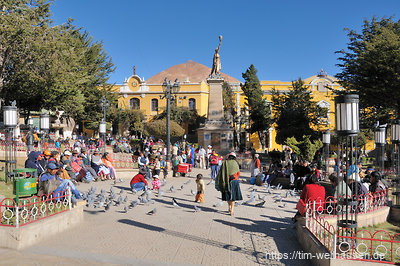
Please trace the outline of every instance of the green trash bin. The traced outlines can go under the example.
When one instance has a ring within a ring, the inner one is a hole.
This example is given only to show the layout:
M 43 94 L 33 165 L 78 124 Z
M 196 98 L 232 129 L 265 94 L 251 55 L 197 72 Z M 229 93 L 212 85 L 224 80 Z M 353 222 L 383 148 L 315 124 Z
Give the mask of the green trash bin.
M 19 202 L 19 198 L 22 197 L 28 197 L 36 194 L 37 192 L 37 170 L 32 168 L 21 168 L 19 169 L 15 169 L 13 173 L 14 183 L 14 193 L 16 196 L 16 200 L 18 204 Z

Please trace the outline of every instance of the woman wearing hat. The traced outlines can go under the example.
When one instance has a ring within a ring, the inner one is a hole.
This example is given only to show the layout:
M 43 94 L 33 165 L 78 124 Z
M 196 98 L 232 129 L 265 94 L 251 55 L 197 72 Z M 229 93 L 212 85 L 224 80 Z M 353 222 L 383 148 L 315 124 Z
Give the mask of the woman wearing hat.
M 236 154 L 233 152 L 228 155 L 228 158 L 224 161 L 216 178 L 215 186 L 217 190 L 221 192 L 221 196 L 223 201 L 227 201 L 230 215 L 234 215 L 234 202 L 238 201 L 243 199 L 242 196 L 238 180 L 240 173 L 239 166 L 236 160 Z

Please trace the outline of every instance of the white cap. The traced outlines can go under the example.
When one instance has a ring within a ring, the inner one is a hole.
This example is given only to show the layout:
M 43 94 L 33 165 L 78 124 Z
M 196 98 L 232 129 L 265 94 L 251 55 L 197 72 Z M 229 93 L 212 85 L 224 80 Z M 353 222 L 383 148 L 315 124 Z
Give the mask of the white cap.
M 69 156 L 71 156 L 72 155 L 70 151 L 68 150 L 67 149 L 64 153 L 64 155 Z

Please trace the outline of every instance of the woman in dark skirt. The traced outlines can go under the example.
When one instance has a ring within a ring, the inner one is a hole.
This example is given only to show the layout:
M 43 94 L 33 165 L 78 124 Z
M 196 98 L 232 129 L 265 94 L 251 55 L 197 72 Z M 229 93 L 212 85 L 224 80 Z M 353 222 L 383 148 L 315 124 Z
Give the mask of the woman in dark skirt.
M 228 202 L 229 211 L 230 215 L 234 215 L 234 202 L 237 201 L 242 200 L 242 196 L 238 180 L 240 173 L 239 166 L 236 160 L 236 154 L 233 152 L 228 155 L 228 157 L 221 166 L 216 179 L 215 186 L 217 190 L 221 192 L 222 200 Z

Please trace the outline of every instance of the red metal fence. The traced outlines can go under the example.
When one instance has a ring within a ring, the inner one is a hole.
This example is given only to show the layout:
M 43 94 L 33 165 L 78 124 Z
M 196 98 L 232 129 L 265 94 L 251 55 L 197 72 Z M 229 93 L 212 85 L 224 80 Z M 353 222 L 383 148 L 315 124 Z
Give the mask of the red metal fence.
M 366 213 L 374 211 L 382 208 L 387 205 L 388 197 L 389 190 L 387 189 L 375 193 L 363 194 L 358 196 L 357 213 Z M 324 200 L 319 200 L 312 202 L 308 202 L 309 207 L 310 207 L 312 212 L 318 214 L 316 215 L 327 217 L 331 217 L 335 216 L 342 211 L 342 206 L 337 203 L 343 198 L 341 197 L 328 197 Z M 356 211 L 355 206 L 353 206 L 352 212 Z
M 352 229 L 346 228 L 342 228 L 336 231 L 335 228 L 324 219 L 325 204 L 319 204 L 316 202 L 310 202 L 306 204 L 306 227 L 314 236 L 330 253 L 332 259 L 344 259 L 395 264 L 400 263 L 400 233 L 393 235 L 383 229 L 372 233 L 364 229 L 361 229 L 354 233 Z M 372 197 L 372 203 L 369 208 L 362 210 L 369 212 L 374 211 L 386 205 L 386 197 L 388 190 L 376 193 Z M 361 211 L 362 205 L 358 204 L 358 210 Z M 320 206 L 320 211 L 316 208 L 316 206 Z M 332 203 L 327 200 L 326 203 Z M 366 202 L 364 200 L 358 202 Z M 334 207 L 332 210 L 336 210 Z
M 0 215 L 1 219 L 0 226 L 18 227 L 47 218 L 54 215 L 71 210 L 71 191 L 69 187 L 61 193 L 52 193 L 48 195 L 42 195 L 41 197 L 35 196 L 20 200 L 19 204 L 12 199 L 8 198 L 3 199 L 0 203 Z

